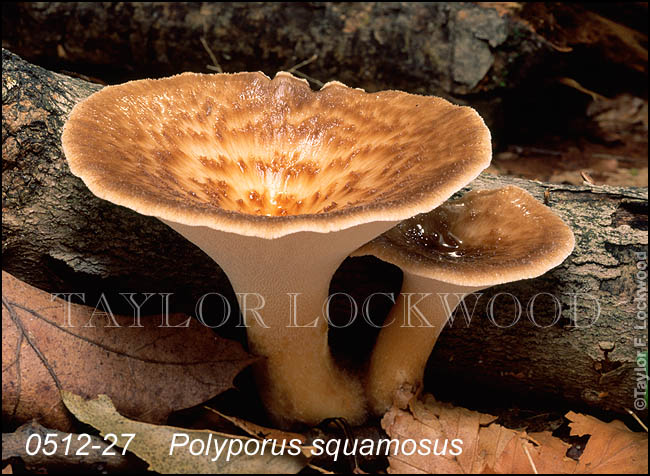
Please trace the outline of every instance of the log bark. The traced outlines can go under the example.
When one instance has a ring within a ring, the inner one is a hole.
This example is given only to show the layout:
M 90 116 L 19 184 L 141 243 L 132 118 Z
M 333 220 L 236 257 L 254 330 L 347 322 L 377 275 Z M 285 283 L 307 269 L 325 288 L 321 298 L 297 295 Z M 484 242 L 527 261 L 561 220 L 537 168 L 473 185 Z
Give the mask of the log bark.
M 497 87 L 504 77 L 521 70 L 523 64 L 539 63 L 541 51 L 553 51 L 553 47 L 516 19 L 492 8 L 466 3 L 441 2 L 428 4 L 402 3 L 326 3 L 310 2 L 228 3 L 100 2 L 94 3 L 34 2 L 3 6 L 3 46 L 34 61 L 57 62 L 115 70 L 109 76 L 129 73 L 140 79 L 143 75 L 168 75 L 187 70 L 206 72 L 206 65 L 214 65 L 202 42 L 203 37 L 223 71 L 261 70 L 273 74 L 317 55 L 302 71 L 323 82 L 336 79 L 352 86 L 373 89 L 397 88 L 432 93 L 462 94 Z M 480 89 L 476 87 L 493 65 L 494 69 Z M 471 52 L 473 60 L 469 62 L 467 52 Z
M 469 2 L 397 3 L 274 2 L 262 3 L 231 2 L 223 3 L 195 2 L 26 2 L 3 5 L 3 46 L 31 60 L 87 68 L 91 65 L 101 68 L 112 77 L 119 73 L 138 78 L 148 75 L 168 75 L 188 70 L 205 71 L 206 64 L 214 64 L 202 43 L 202 37 L 225 72 L 263 69 L 266 73 L 288 68 L 317 55 L 302 71 L 323 82 L 334 79 L 370 90 L 392 88 L 439 95 L 478 93 L 519 84 L 536 65 L 552 66 L 576 61 L 572 48 L 590 49 L 611 65 L 647 73 L 647 23 L 642 20 L 647 14 L 647 3 L 630 3 L 619 6 L 493 3 L 482 5 Z
M 146 217 L 96 198 L 77 177 L 71 175 L 61 149 L 60 135 L 68 113 L 77 102 L 101 88 L 99 85 L 50 72 L 34 66 L 3 49 L 3 117 L 2 121 L 3 153 L 3 268 L 26 282 L 48 291 L 88 292 L 85 303 L 96 303 L 99 295 L 88 290 L 102 289 L 109 294 L 132 289 L 136 292 L 174 292 L 174 298 L 170 303 L 174 312 L 187 307 L 199 296 L 195 291 L 215 286 L 234 301 L 234 295 L 225 276 L 202 251 L 188 245 L 185 239 L 154 218 Z M 114 300 L 113 312 L 132 312 L 123 299 Z M 161 312 L 157 309 L 149 309 L 149 313 Z
M 566 85 L 578 83 L 609 98 L 624 93 L 647 97 L 647 21 L 647 3 L 638 2 L 625 5 L 492 2 L 364 2 L 6 2 L 2 4 L 2 46 L 37 64 L 54 71 L 72 71 L 99 78 L 110 84 L 135 79 L 166 76 L 186 71 L 207 72 L 217 64 L 226 72 L 262 70 L 269 75 L 298 66 L 296 74 L 305 74 L 315 87 L 333 79 L 370 91 L 390 89 L 441 96 L 477 108 L 491 129 L 494 143 L 519 143 L 546 129 L 551 136 L 564 130 L 560 124 L 569 124 L 588 136 L 591 132 L 583 114 L 588 96 Z
M 647 279 L 636 274 L 645 261 L 639 253 L 647 252 L 647 189 L 590 186 L 566 186 L 484 175 L 465 189 L 516 184 L 544 201 L 573 228 L 577 243 L 574 253 L 559 267 L 539 278 L 496 287 L 481 296 L 470 326 L 466 326 L 460 316 L 444 331 L 430 360 L 426 386 L 438 395 L 461 400 L 466 393 L 521 402 L 537 397 L 558 399 L 568 405 L 584 405 L 592 409 L 621 413 L 634 406 L 637 351 L 647 349 L 647 330 L 637 330 L 637 296 L 646 299 Z M 60 134 L 66 118 L 74 104 L 98 89 L 98 85 L 43 70 L 3 49 L 2 95 L 3 185 L 2 268 L 30 284 L 52 292 L 86 292 L 86 303 L 93 306 L 101 292 L 173 292 L 172 310 L 193 314 L 197 297 L 211 291 L 228 295 L 235 309 L 236 303 L 226 276 L 204 254 L 159 221 L 96 198 L 69 171 L 60 146 Z M 374 291 L 399 292 L 401 273 L 395 267 L 371 258 L 346 259 L 334 278 L 330 290 L 351 292 L 359 304 Z M 340 356 L 359 366 L 367 359 L 375 334 L 358 318 L 350 328 L 330 330 L 332 345 Z M 522 303 L 522 316 L 511 326 L 513 305 L 506 294 L 497 297 L 494 316 L 490 316 L 488 302 L 497 293 L 510 293 Z M 349 312 L 344 301 L 336 301 L 332 313 L 345 323 Z M 371 309 L 378 322 L 389 308 L 381 302 Z M 533 316 L 526 309 L 534 295 L 548 293 L 533 300 Z M 112 311 L 131 313 L 127 303 Z M 160 313 L 156 307 L 142 312 Z M 644 343 L 636 347 L 635 337 Z M 596 314 L 595 299 L 601 310 Z

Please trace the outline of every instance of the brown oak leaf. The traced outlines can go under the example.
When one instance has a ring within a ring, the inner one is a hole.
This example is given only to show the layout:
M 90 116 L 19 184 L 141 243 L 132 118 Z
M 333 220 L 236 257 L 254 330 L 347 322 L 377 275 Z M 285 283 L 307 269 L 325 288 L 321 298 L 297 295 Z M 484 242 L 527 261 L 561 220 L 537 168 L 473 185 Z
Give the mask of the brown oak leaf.
M 648 434 L 632 432 L 624 423 L 616 420 L 607 424 L 591 416 L 569 412 L 565 417 L 572 421 L 569 425 L 571 429 L 571 434 L 576 436 L 591 435 L 578 464 L 576 472 L 584 474 L 593 473 L 603 474 L 608 473 L 631 473 L 648 474 Z
M 94 312 L 94 308 L 70 303 L 69 322 L 65 310 L 69 304 L 58 298 L 52 300 L 50 294 L 26 284 L 3 271 L 2 276 L 2 396 L 3 419 L 20 423 L 33 418 L 52 429 L 69 430 L 73 421 L 62 402 L 58 391 L 66 390 L 88 397 L 107 393 L 122 414 L 139 420 L 155 423 L 163 422 L 171 412 L 199 404 L 232 387 L 233 378 L 254 360 L 239 343 L 216 336 L 212 330 L 190 318 L 188 327 L 164 327 L 160 316 L 148 316 L 141 319 L 141 327 L 134 327 L 134 316 L 114 316 L 119 327 L 108 327 L 113 321 Z M 188 316 L 169 315 L 169 325 L 177 325 L 188 321 Z
M 427 474 L 425 473 L 460 474 L 510 474 L 633 473 L 648 473 L 648 434 L 632 432 L 620 421 L 606 423 L 591 417 L 570 412 L 566 416 L 571 421 L 572 435 L 591 435 L 583 453 L 578 462 L 565 456 L 569 445 L 549 432 L 530 433 L 509 429 L 494 423 L 496 417 L 437 402 L 428 394 L 423 401 L 411 400 L 408 412 L 394 407 L 382 418 L 382 426 L 390 438 L 400 440 L 400 450 L 389 455 L 389 473 Z M 453 452 L 449 443 L 453 440 L 461 440 L 462 452 Z M 427 448 L 437 448 L 438 454 L 427 454 Z M 416 445 L 403 443 L 410 439 L 414 441 Z

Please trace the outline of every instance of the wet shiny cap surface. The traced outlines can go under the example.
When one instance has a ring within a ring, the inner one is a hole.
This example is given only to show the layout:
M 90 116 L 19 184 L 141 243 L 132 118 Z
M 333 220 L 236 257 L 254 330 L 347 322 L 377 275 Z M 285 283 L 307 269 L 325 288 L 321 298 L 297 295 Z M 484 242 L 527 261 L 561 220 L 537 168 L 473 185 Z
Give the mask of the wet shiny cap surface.
M 62 144 L 71 169 L 97 196 L 146 214 L 189 225 L 201 225 L 226 231 L 271 238 L 299 231 L 329 232 L 372 221 L 402 220 L 438 205 L 488 167 L 491 156 L 490 134 L 479 115 L 472 108 L 456 106 L 440 98 L 413 95 L 397 91 L 369 93 L 334 82 L 312 92 L 307 82 L 281 72 L 272 80 L 260 73 L 214 74 L 186 73 L 158 80 L 141 80 L 105 88 L 75 106 L 64 129 Z
M 569 227 L 549 209 L 521 188 L 509 186 L 500 189 L 473 191 L 468 193 L 460 199 L 447 202 L 432 211 L 406 220 L 358 250 L 355 255 L 372 254 L 401 268 L 412 273 L 455 284 L 473 286 L 488 286 L 538 276 L 561 263 L 574 249 L 574 236 Z

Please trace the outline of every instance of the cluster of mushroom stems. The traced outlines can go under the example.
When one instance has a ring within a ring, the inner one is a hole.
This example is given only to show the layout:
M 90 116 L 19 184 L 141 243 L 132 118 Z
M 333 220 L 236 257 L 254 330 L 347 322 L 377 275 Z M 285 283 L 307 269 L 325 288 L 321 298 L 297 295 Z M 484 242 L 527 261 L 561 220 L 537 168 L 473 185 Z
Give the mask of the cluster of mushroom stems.
M 265 358 L 255 368 L 256 380 L 268 412 L 280 425 L 315 424 L 326 418 L 341 417 L 357 425 L 370 414 L 381 415 L 393 404 L 402 405 L 419 392 L 427 359 L 450 314 L 465 294 L 494 285 L 538 276 L 561 263 L 571 252 L 575 243 L 570 229 L 549 209 L 518 187 L 471 192 L 455 202 L 447 200 L 489 166 L 491 155 L 490 132 L 472 108 L 455 106 L 442 99 L 391 91 L 370 94 L 332 81 L 315 93 L 305 81 L 281 72 L 272 80 L 260 73 L 205 75 L 188 73 L 160 80 L 144 80 L 104 88 L 76 106 L 64 128 L 62 144 L 72 172 L 81 178 L 95 195 L 147 215 L 156 216 L 201 249 L 225 271 L 239 299 L 251 352 Z M 353 375 L 335 364 L 328 346 L 328 324 L 323 314 L 331 278 L 341 263 L 350 255 L 373 255 L 400 267 L 404 273 L 403 286 L 378 338 L 365 376 Z

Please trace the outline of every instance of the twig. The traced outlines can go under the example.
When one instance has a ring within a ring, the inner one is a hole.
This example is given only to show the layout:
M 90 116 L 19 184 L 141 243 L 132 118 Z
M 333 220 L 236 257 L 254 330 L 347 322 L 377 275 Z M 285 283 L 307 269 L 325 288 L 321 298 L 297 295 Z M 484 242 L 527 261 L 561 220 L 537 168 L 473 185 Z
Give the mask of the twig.
M 580 173 L 581 176 L 586 183 L 590 185 L 594 185 L 595 183 L 593 179 L 590 175 L 586 170 L 581 170 Z
M 315 54 L 309 58 L 295 65 L 287 70 L 289 72 L 293 72 L 304 66 L 311 63 L 317 59 L 319 55 Z
M 223 73 L 223 71 L 216 57 L 212 51 L 207 43 L 207 42 L 204 37 L 201 37 L 200 40 L 203 46 L 207 52 L 210 57 L 213 64 L 214 65 L 206 65 L 206 68 L 211 70 L 216 71 L 219 73 Z
M 287 70 L 288 72 L 312 82 L 320 87 L 324 86 L 324 83 L 298 70 L 298 69 L 307 65 L 311 63 L 317 59 L 319 55 L 315 54 L 309 58 L 295 65 Z
M 532 468 L 534 472 L 534 474 L 539 474 L 532 458 L 526 446 L 526 442 L 522 440 L 522 446 Z
M 565 152 L 559 151 L 546 149 L 535 147 L 529 147 L 517 145 L 512 145 L 511 148 L 515 150 L 513 151 L 518 154 L 528 155 L 532 153 L 535 154 L 540 154 L 554 156 L 561 156 Z
M 627 408 L 625 410 L 637 421 L 646 432 L 648 432 L 648 428 L 640 418 L 631 410 Z
M 299 71 L 293 71 L 293 75 L 294 74 L 300 77 L 308 80 L 314 83 L 320 87 L 324 87 L 324 83 L 314 78 Z
M 564 77 L 556 79 L 558 82 L 581 92 L 590 96 L 593 101 L 606 101 L 610 99 L 594 91 L 588 89 L 583 86 L 575 80 L 571 78 Z

